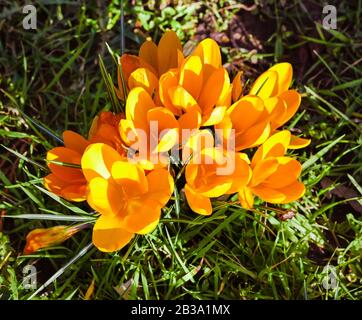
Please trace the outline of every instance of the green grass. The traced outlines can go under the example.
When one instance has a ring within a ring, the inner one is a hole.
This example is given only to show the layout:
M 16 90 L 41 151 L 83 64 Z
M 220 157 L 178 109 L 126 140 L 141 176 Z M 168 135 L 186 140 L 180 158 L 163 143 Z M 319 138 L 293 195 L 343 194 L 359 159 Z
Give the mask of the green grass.
M 93 299 L 362 299 L 362 211 L 361 93 L 362 63 L 362 35 L 360 25 L 362 1 L 348 2 L 343 0 L 338 6 L 338 29 L 328 31 L 321 27 L 322 9 L 317 2 L 287 1 L 284 6 L 278 1 L 258 1 L 251 14 L 233 1 L 201 1 L 196 8 L 190 7 L 191 1 L 182 1 L 181 8 L 170 7 L 167 11 L 142 5 L 141 0 L 125 9 L 126 51 L 134 53 L 145 35 L 158 39 L 166 28 L 174 28 L 185 43 L 192 46 L 199 31 L 195 32 L 197 26 L 211 18 L 214 33 L 225 33 L 235 14 L 254 21 L 247 30 L 251 36 L 245 40 L 245 46 L 238 48 L 227 42 L 222 48 L 224 63 L 232 63 L 230 70 L 243 66 L 246 76 L 252 80 L 269 65 L 278 61 L 291 61 L 295 68 L 295 85 L 303 95 L 302 105 L 290 127 L 293 132 L 313 139 L 310 146 L 295 153 L 304 164 L 302 179 L 307 185 L 307 193 L 299 202 L 277 207 L 260 204 L 255 211 L 244 211 L 238 204 L 215 203 L 215 213 L 209 217 L 196 216 L 184 204 L 180 191 L 164 210 L 162 221 L 152 234 L 136 237 L 129 246 L 116 253 L 104 254 L 87 245 L 91 242 L 91 228 L 83 230 L 59 246 L 40 251 L 28 256 L 22 255 L 26 234 L 35 228 L 88 221 L 90 209 L 84 204 L 78 206 L 51 196 L 41 188 L 41 179 L 46 173 L 44 155 L 49 148 L 56 146 L 63 130 L 70 128 L 86 135 L 92 118 L 102 109 L 112 109 L 113 105 L 107 94 L 99 66 L 98 54 L 102 57 L 105 66 L 116 82 L 116 68 L 105 44 L 120 54 L 119 0 L 107 6 L 100 1 L 89 2 L 87 6 L 64 1 L 53 4 L 38 3 L 38 30 L 23 30 L 20 1 L 3 1 L 0 10 L 0 134 L 2 146 L 0 156 L 0 211 L 2 216 L 0 225 L 0 299 L 28 299 L 35 293 L 22 287 L 23 267 L 31 263 L 37 268 L 39 285 L 52 281 L 34 299 L 82 299 L 94 279 L 95 287 Z M 323 286 L 325 265 L 335 266 L 338 277 L 337 288 L 326 290 Z M 249 43 L 268 23 L 272 26 L 262 42 L 262 48 L 251 48 Z M 294 218 L 283 221 L 283 216 L 287 210 L 294 210 Z

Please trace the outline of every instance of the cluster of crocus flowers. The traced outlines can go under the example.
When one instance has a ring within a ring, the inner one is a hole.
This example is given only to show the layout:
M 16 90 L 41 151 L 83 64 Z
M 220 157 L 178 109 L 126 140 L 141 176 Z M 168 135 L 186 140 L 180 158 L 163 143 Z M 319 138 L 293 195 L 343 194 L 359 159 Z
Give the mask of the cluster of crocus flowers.
M 235 75 L 232 81 L 223 65 L 220 49 L 213 39 L 202 40 L 190 55 L 184 56 L 180 42 L 174 31 L 167 31 L 157 45 L 148 39 L 141 47 L 138 55 L 123 54 L 119 59 L 118 72 L 118 85 L 114 89 L 124 108 L 124 113 L 101 112 L 93 121 L 87 139 L 69 130 L 63 133 L 64 147 L 56 147 L 48 152 L 46 160 L 51 173 L 44 178 L 44 185 L 52 192 L 69 201 L 86 201 L 98 214 L 93 230 L 93 244 L 101 250 L 109 252 L 121 249 L 137 234 L 143 235 L 152 232 L 158 224 L 164 207 L 169 203 L 176 187 L 175 181 L 184 175 L 184 184 L 175 194 L 183 193 L 191 211 L 204 215 L 212 215 L 214 199 L 225 201 L 233 195 L 238 193 L 240 205 L 246 209 L 253 209 L 255 195 L 264 201 L 275 204 L 285 204 L 299 199 L 305 193 L 305 187 L 299 180 L 302 166 L 297 160 L 286 155 L 288 150 L 307 146 L 310 140 L 294 136 L 283 127 L 298 110 L 301 100 L 300 93 L 290 88 L 292 81 L 292 66 L 288 63 L 276 64 L 257 78 L 251 86 L 246 86 L 242 79 L 242 69 Z M 42 229 L 40 240 L 48 241 Z M 64 238 L 64 230 L 60 230 L 59 238 Z M 45 247 L 38 243 L 35 247 Z M 48 230 L 52 235 L 55 229 Z

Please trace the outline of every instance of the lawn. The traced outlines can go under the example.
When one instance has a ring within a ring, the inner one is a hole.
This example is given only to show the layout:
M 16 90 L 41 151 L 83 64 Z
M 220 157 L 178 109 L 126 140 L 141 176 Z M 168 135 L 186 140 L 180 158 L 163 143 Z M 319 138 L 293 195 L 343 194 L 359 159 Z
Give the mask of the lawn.
M 23 27 L 22 1 L 3 0 L 0 5 L 0 200 L 0 299 L 240 299 L 244 300 L 265 299 L 362 299 L 362 125 L 362 57 L 361 0 L 335 2 L 337 13 L 337 29 L 325 29 L 322 24 L 325 15 L 320 1 L 272 1 L 259 0 L 241 1 L 189 0 L 173 1 L 124 1 L 124 20 L 121 16 L 121 1 L 34 1 L 37 12 L 37 29 L 27 31 Z M 62 132 L 69 129 L 86 136 L 93 118 L 102 110 L 112 110 L 114 104 L 107 94 L 103 71 L 108 72 L 115 86 L 117 82 L 117 69 L 113 54 L 129 53 L 136 54 L 141 43 L 150 36 L 156 43 L 167 29 L 175 30 L 183 45 L 185 54 L 190 53 L 203 38 L 210 37 L 217 41 L 221 49 L 224 66 L 232 76 L 242 69 L 247 86 L 272 65 L 278 62 L 290 62 L 293 67 L 293 86 L 302 94 L 302 103 L 295 117 L 284 126 L 293 133 L 312 140 L 308 147 L 291 151 L 303 164 L 301 179 L 305 184 L 306 192 L 300 200 L 284 205 L 272 205 L 257 200 L 254 210 L 244 210 L 238 203 L 219 200 L 214 205 L 214 214 L 205 217 L 192 212 L 185 201 L 183 191 L 179 187 L 162 211 L 161 221 L 153 232 L 144 236 L 136 236 L 124 249 L 111 253 L 101 252 L 92 245 L 92 233 L 88 223 L 92 210 L 87 204 L 64 201 L 43 188 L 42 179 L 49 171 L 44 160 L 48 150 L 59 145 Z M 84 229 L 63 243 L 24 255 L 25 238 L 32 229 L 74 224 L 84 222 Z M 22 283 L 29 266 L 36 267 L 38 288 L 30 289 Z

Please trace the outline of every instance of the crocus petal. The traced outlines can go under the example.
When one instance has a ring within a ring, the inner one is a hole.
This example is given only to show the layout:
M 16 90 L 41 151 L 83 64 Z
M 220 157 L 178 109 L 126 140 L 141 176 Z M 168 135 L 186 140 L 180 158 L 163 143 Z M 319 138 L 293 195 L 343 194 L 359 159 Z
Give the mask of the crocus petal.
M 271 71 L 269 70 L 260 75 L 254 83 L 249 93 L 251 95 L 256 95 L 263 99 L 266 99 L 273 96 L 277 94 L 277 87 L 278 75 L 276 71 Z
M 286 198 L 286 196 L 282 191 L 274 189 L 261 186 L 256 186 L 258 187 L 251 188 L 251 189 L 255 195 L 256 195 L 263 200 L 270 203 L 283 203 L 283 202 Z
M 278 160 L 277 159 L 273 157 L 274 158 L 269 158 L 257 163 L 255 167 L 253 169 L 253 174 L 251 180 L 249 184 L 252 187 L 259 185 L 261 183 L 271 175 L 277 171 L 279 164 Z
M 174 129 L 168 129 L 167 132 L 164 133 L 160 139 L 154 152 L 166 152 L 173 148 L 178 142 L 179 138 L 179 132 L 178 128 Z
M 208 126 L 215 125 L 221 122 L 223 119 L 225 115 L 227 107 L 225 106 L 217 106 L 219 107 L 215 107 L 210 114 L 206 115 L 202 118 L 202 122 L 203 126 Z
M 196 192 L 186 184 L 185 187 L 185 193 L 187 201 L 191 209 L 195 212 L 202 215 L 209 215 L 212 213 L 212 209 L 211 202 L 209 198 L 201 195 Z
M 270 159 L 277 159 L 278 165 L 277 170 L 267 177 L 267 179 L 263 182 L 263 186 L 277 189 L 282 188 L 292 183 L 297 180 L 300 175 L 302 168 L 301 164 L 296 160 L 289 157 L 279 157 Z M 265 160 L 261 162 L 268 161 Z
M 270 133 L 270 124 L 267 122 L 261 122 L 257 124 L 248 129 L 245 133 L 240 134 L 236 133 L 235 142 L 235 150 L 238 151 L 257 146 L 263 143 L 268 137 Z
M 277 72 L 278 76 L 277 83 L 277 94 L 280 94 L 288 90 L 289 87 L 292 80 L 293 72 L 292 65 L 289 63 L 283 62 L 285 63 L 279 63 L 273 66 L 268 70 L 271 70 Z
M 122 151 L 123 152 L 121 145 L 122 145 L 122 141 L 119 132 L 116 127 L 106 123 L 99 125 L 96 133 L 89 142 L 94 143 L 104 143 L 112 147 L 118 151 Z
M 285 115 L 282 120 L 282 124 L 283 124 L 290 120 L 294 115 L 298 109 L 300 105 L 301 101 L 301 97 L 299 93 L 297 91 L 293 90 L 289 90 L 285 92 L 284 92 L 279 96 L 284 102 L 286 106 L 286 111 Z
M 149 94 L 151 96 L 153 96 L 158 88 L 158 80 L 156 76 L 148 69 L 144 68 L 139 68 L 132 72 L 128 80 L 128 85 L 129 89 L 132 89 L 136 87 L 141 87 L 145 89 Z
M 143 229 L 140 230 L 136 233 L 142 235 L 150 233 L 156 228 L 159 222 L 159 218 L 158 220 L 156 220 L 148 225 Z
M 259 162 L 264 159 L 268 157 L 273 157 L 284 156 L 285 153 L 289 145 L 291 135 L 288 130 L 284 130 L 278 132 L 274 134 L 265 141 L 262 146 L 260 146 L 254 155 L 252 159 L 252 168 Z
M 182 109 L 187 112 L 188 110 L 192 110 L 198 105 L 197 102 L 192 95 L 183 88 L 184 87 L 178 86 L 174 86 L 176 87 L 170 87 L 168 91 L 173 106 L 179 109 Z
M 218 100 L 223 89 L 225 77 L 225 69 L 221 68 L 214 71 L 206 81 L 206 83 L 204 82 L 203 88 L 198 99 L 198 103 L 202 110 L 205 114 L 209 113 L 216 104 Z
M 69 201 L 74 201 L 78 202 L 86 200 L 86 181 L 84 178 L 83 183 L 73 185 L 72 182 L 63 180 L 54 174 L 48 174 L 43 180 L 44 185 L 47 189 L 55 194 L 60 196 Z M 64 192 L 64 190 L 69 188 L 69 193 L 68 191 Z
M 253 192 L 262 199 L 270 203 L 276 203 L 283 204 L 291 202 L 296 200 L 300 198 L 305 192 L 305 188 L 304 184 L 296 180 L 295 182 L 289 185 L 282 188 L 276 189 L 259 186 L 255 188 L 252 188 Z
M 124 224 L 123 225 L 125 229 L 131 232 L 144 234 L 147 229 L 150 229 L 150 225 L 155 226 L 155 223 L 159 221 L 161 212 L 161 208 L 158 202 L 148 199 L 142 199 L 142 201 L 130 201 L 127 207 L 127 214 L 124 220 Z
M 246 96 L 234 103 L 227 111 L 228 114 L 233 124 L 233 128 L 236 130 L 236 134 L 245 132 L 248 129 L 257 123 L 262 116 L 264 112 L 264 105 L 263 100 L 256 96 Z
M 117 215 L 123 207 L 124 205 L 123 201 L 120 198 L 122 195 L 121 191 L 118 189 L 117 184 L 110 180 L 104 179 L 100 177 L 96 177 L 89 182 L 88 187 L 88 193 L 87 200 L 90 206 L 97 211 L 102 214 L 113 215 Z
M 252 171 L 248 164 L 247 160 L 247 155 L 245 154 L 239 153 L 235 153 L 235 167 L 234 172 L 232 175 L 232 185 L 230 188 L 227 192 L 228 194 L 232 194 L 237 192 L 247 185 L 252 176 Z
M 157 48 L 156 44 L 152 41 L 146 40 L 141 46 L 139 52 L 139 57 L 143 60 L 147 62 L 149 64 L 155 69 L 153 70 L 158 70 L 158 63 Z
M 192 54 L 194 56 L 198 56 L 202 59 L 203 64 L 210 65 L 218 69 L 219 68 L 221 67 L 221 56 L 220 49 L 216 41 L 210 38 L 207 38 L 200 42 Z
M 128 146 L 131 146 L 135 144 L 139 140 L 138 133 L 138 132 L 134 126 L 134 122 L 131 120 L 126 119 L 122 119 L 119 124 L 119 132 L 122 139 Z
M 242 71 L 239 71 L 235 76 L 232 83 L 232 101 L 234 102 L 240 99 L 242 93 L 243 85 L 241 79 L 241 77 L 243 73 Z
M 198 194 L 206 197 L 211 198 L 218 197 L 224 194 L 229 192 L 229 191 L 232 186 L 232 181 L 229 179 L 225 177 L 215 177 L 215 181 L 214 184 L 207 184 L 200 188 L 194 190 L 198 193 Z M 230 180 L 228 181 L 222 181 L 223 179 L 226 180 Z
M 151 136 L 151 143 L 155 144 L 150 146 L 152 152 L 165 152 L 170 150 L 174 145 L 178 143 L 179 131 L 179 126 L 178 122 L 175 118 L 171 111 L 166 108 L 162 107 L 157 107 L 148 111 L 147 116 L 150 128 Z
M 138 56 L 127 54 L 125 54 L 120 57 L 119 62 L 126 84 L 130 75 L 136 69 L 141 67 L 141 60 Z M 122 91 L 122 87 L 121 76 L 119 72 L 118 81 L 118 85 L 120 90 Z
M 50 162 L 52 161 L 62 162 L 66 164 L 73 164 L 80 165 L 81 156 L 78 152 L 68 148 L 62 147 L 57 147 L 48 151 L 46 159 L 49 161 L 47 164 L 53 174 L 57 176 L 61 179 L 67 181 L 71 181 L 74 183 L 85 181 L 81 170 L 76 168 L 58 164 Z
M 175 107 L 172 102 L 169 91 L 170 88 L 176 88 L 178 85 L 178 78 L 177 73 L 173 72 L 174 71 L 169 71 L 161 76 L 159 82 L 159 96 L 162 103 L 162 104 L 176 115 L 180 115 L 181 113 L 181 107 Z
M 129 120 L 133 120 L 136 128 L 141 129 L 147 132 L 148 125 L 147 116 L 147 112 L 151 109 L 155 107 L 155 105 L 150 95 L 145 89 L 140 87 L 136 87 L 129 92 L 126 104 L 126 118 Z
M 181 134 L 182 129 L 191 130 L 195 129 L 199 129 L 199 128 L 201 124 L 201 114 L 198 108 L 191 108 L 193 109 L 189 110 L 180 117 L 179 118 L 178 120 L 180 131 Z M 184 137 L 184 135 L 181 136 Z
M 94 244 L 100 251 L 107 252 L 111 252 L 119 250 L 129 243 L 133 237 L 133 233 L 128 231 L 123 228 L 123 221 L 115 216 L 107 216 L 103 215 L 99 217 L 94 226 L 92 240 Z
M 121 161 L 121 157 L 117 151 L 111 147 L 105 144 L 101 143 L 95 143 L 97 144 L 92 144 L 88 147 L 83 155 L 81 162 L 81 165 L 83 173 L 88 182 L 97 177 L 102 177 L 107 180 L 111 175 L 111 170 L 113 163 L 117 161 Z
M 67 186 L 61 189 L 60 196 L 63 198 L 69 201 L 80 202 L 86 200 L 87 192 L 87 186 L 84 182 L 84 184 L 74 184 Z
M 65 147 L 76 151 L 80 154 L 83 154 L 84 151 L 89 144 L 89 143 L 85 138 L 78 134 L 72 131 L 68 130 L 67 130 L 63 132 L 63 139 Z
M 273 130 L 283 125 L 284 124 L 284 120 L 286 116 L 287 111 L 287 107 L 285 101 L 279 97 L 270 97 L 272 98 L 265 99 L 264 102 L 265 107 L 269 115 L 269 120 L 271 124 L 271 129 Z
M 161 38 L 158 47 L 158 75 L 160 76 L 167 71 L 172 68 L 176 68 L 178 65 L 179 55 L 178 51 L 182 51 L 182 46 L 180 41 L 175 32 L 171 30 L 167 30 Z
M 123 160 L 125 161 L 118 161 L 113 164 L 111 170 L 112 177 L 117 184 L 122 187 L 126 196 L 133 196 L 141 194 L 147 192 L 148 188 L 148 183 L 144 171 L 140 165 Z
M 306 139 L 298 137 L 294 135 L 291 135 L 290 144 L 289 143 L 288 149 L 299 149 L 303 148 L 307 146 L 311 143 L 311 139 Z
M 205 129 L 203 130 L 199 130 L 194 132 L 189 138 L 186 142 L 183 147 L 183 158 L 187 159 L 191 154 L 192 153 L 198 153 L 202 150 L 206 148 L 210 148 L 214 147 L 214 139 L 213 135 L 210 130 Z
M 298 181 L 296 181 L 291 184 L 282 188 L 278 189 L 281 192 L 285 195 L 285 199 L 280 203 L 289 203 L 297 200 L 304 195 L 305 191 L 305 187 L 304 184 Z
M 144 199 L 149 199 L 159 202 L 160 206 L 164 206 L 169 200 L 174 189 L 174 182 L 172 177 L 166 169 L 157 169 L 152 171 L 146 176 L 148 183 L 148 192 L 144 195 Z
M 226 69 L 224 69 L 223 85 L 222 88 L 219 98 L 216 103 L 217 106 L 225 106 L 229 107 L 231 105 L 231 101 L 232 87 L 230 83 L 230 80 L 229 75 Z
M 238 193 L 239 200 L 242 207 L 246 209 L 252 209 L 253 207 L 254 201 L 254 197 L 253 193 L 251 189 L 247 187 L 243 187 L 245 188 L 240 189 Z
M 203 66 L 201 60 L 198 56 L 191 56 L 186 59 L 181 67 L 180 73 L 179 84 L 189 93 L 193 96 L 193 98 L 197 100 L 199 96 L 203 83 Z

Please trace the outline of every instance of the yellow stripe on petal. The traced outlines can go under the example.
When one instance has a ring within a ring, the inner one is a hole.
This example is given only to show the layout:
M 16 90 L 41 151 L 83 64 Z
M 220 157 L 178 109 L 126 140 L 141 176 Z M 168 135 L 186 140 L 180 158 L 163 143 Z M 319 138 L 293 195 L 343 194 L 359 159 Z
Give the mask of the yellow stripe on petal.
M 179 130 L 177 129 L 167 129 L 167 132 L 163 134 L 159 141 L 155 150 L 150 152 L 166 152 L 173 148 L 177 143 L 178 145 L 179 135 Z
M 288 130 L 284 130 L 276 133 L 269 137 L 258 149 L 254 155 L 252 159 L 252 168 L 259 162 L 264 159 L 268 157 L 275 157 L 284 156 L 285 153 L 289 145 L 291 135 Z
M 224 69 L 223 85 L 222 88 L 220 95 L 216 103 L 217 106 L 225 106 L 229 107 L 231 105 L 231 101 L 232 87 L 230 83 L 230 80 L 229 75 L 226 69 Z
M 138 87 L 134 88 L 129 92 L 126 104 L 126 118 L 129 120 L 133 120 L 135 124 L 135 127 L 141 129 L 146 130 L 148 126 L 147 121 L 147 111 L 155 107 L 155 105 L 151 97 L 147 91 L 144 88 Z
M 109 180 L 104 179 L 100 177 L 98 177 L 91 180 L 88 185 L 88 193 L 87 200 L 90 205 L 101 214 L 113 215 L 117 215 L 120 211 L 124 205 L 124 199 L 121 198 L 122 194 L 115 183 Z
M 129 162 L 127 160 L 123 161 L 118 161 L 113 164 L 111 171 L 112 177 L 117 184 L 124 189 L 126 196 L 135 195 L 147 192 L 148 188 L 148 183 L 144 171 L 141 166 L 134 163 Z
M 291 135 L 290 143 L 288 147 L 288 149 L 300 149 L 306 147 L 311 143 L 311 139 L 306 139 L 298 137 L 294 135 Z
M 198 189 L 194 191 L 196 192 L 200 195 L 210 198 L 218 197 L 228 192 L 232 186 L 232 180 L 231 182 L 229 178 L 230 177 L 223 176 L 224 180 L 228 180 L 230 181 L 226 181 L 222 182 L 223 179 L 215 179 L 215 181 L 216 185 L 206 185 L 201 188 L 198 188 Z
M 251 95 L 256 95 L 263 99 L 267 99 L 268 98 L 276 95 L 277 93 L 277 83 L 278 77 L 277 72 L 273 71 L 267 71 L 265 72 L 259 76 L 252 86 L 252 87 L 249 93 Z
M 84 175 L 88 182 L 97 177 L 102 177 L 107 180 L 111 175 L 111 170 L 113 163 L 117 161 L 121 161 L 121 157 L 117 151 L 111 147 L 105 144 L 101 143 L 96 143 L 90 145 L 86 150 L 82 157 L 81 164 L 82 170 Z
M 280 94 L 288 90 L 292 80 L 293 72 L 292 65 L 289 63 L 283 62 L 285 63 L 279 63 L 273 66 L 268 70 L 271 70 L 277 72 L 278 76 L 277 85 L 277 94 Z
M 277 171 L 279 164 L 278 160 L 275 158 L 270 158 L 262 161 L 256 164 L 257 165 L 253 168 L 253 172 L 251 180 L 249 184 L 250 187 L 254 187 L 260 184 L 261 183 L 271 175 Z
M 187 112 L 189 111 L 187 110 L 192 110 L 198 105 L 197 102 L 191 94 L 182 87 L 181 86 L 177 86 L 175 87 L 170 87 L 168 91 L 169 96 L 171 100 L 172 105 L 178 109 L 182 109 Z
M 252 209 L 253 207 L 254 201 L 254 197 L 253 193 L 250 188 L 246 187 L 245 187 L 241 189 L 240 189 L 238 193 L 239 200 L 242 207 L 246 209 Z
M 158 80 L 156 76 L 149 70 L 145 68 L 139 68 L 132 72 L 128 80 L 128 86 L 130 90 L 136 87 L 141 87 L 145 89 L 149 94 L 151 96 L 153 95 L 158 88 Z
M 207 38 L 200 42 L 192 54 L 192 56 L 198 56 L 202 59 L 203 64 L 210 65 L 218 69 L 219 68 L 221 67 L 221 56 L 220 49 L 216 41 L 210 38 Z
M 181 107 L 177 107 L 173 105 L 172 101 L 172 97 L 170 95 L 170 91 L 169 93 L 170 88 L 176 88 L 178 85 L 178 78 L 177 73 L 173 72 L 174 71 L 169 71 L 161 76 L 159 82 L 159 94 L 160 100 L 164 106 L 174 113 L 176 115 L 180 115 L 181 113 Z
M 206 115 L 202 118 L 202 125 L 205 126 L 209 126 L 219 124 L 224 118 L 226 111 L 227 107 L 225 106 L 217 106 L 219 107 L 215 107 L 210 114 Z

